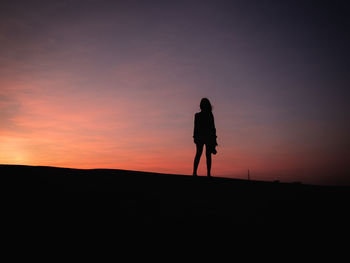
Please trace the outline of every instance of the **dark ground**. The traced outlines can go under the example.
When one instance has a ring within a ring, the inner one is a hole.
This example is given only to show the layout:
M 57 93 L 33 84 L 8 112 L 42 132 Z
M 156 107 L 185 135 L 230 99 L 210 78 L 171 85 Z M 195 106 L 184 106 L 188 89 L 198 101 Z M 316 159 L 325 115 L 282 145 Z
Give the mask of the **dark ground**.
M 338 232 L 347 229 L 349 225 L 349 187 L 314 186 L 297 183 L 287 183 L 252 181 L 234 179 L 197 177 L 139 172 L 122 170 L 100 169 L 87 170 L 47 167 L 8 165 L 0 165 L 1 190 L 3 194 L 2 216 L 9 228 L 52 233 L 83 232 L 87 235 L 91 234 L 124 231 L 161 229 L 163 231 L 192 230 L 220 232 L 231 231 L 235 232 L 262 229 L 280 232 L 303 230 Z

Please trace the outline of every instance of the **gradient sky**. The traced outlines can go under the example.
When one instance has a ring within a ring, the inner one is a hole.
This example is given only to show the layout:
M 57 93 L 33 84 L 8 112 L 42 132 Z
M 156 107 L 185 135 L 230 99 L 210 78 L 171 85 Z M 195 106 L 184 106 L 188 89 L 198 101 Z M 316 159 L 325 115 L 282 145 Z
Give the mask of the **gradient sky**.
M 79 1 L 12 1 L 2 1 L 0 12 L 0 163 L 60 166 L 82 168 L 114 168 L 172 173 L 191 174 L 195 147 L 192 139 L 194 115 L 198 110 L 201 97 L 208 97 L 213 105 L 219 145 L 217 154 L 213 160 L 213 175 L 245 179 L 250 168 L 252 179 L 323 184 L 350 184 L 350 105 L 350 10 L 347 1 Z M 202 158 L 199 171 L 200 176 L 205 174 L 205 162 Z

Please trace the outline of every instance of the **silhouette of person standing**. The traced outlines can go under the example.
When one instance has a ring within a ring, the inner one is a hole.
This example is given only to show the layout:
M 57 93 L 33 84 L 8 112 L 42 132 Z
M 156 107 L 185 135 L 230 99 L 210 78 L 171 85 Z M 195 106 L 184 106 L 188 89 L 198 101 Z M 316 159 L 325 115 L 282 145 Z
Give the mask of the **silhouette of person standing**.
M 217 146 L 216 135 L 216 130 L 214 121 L 214 117 L 212 111 L 212 106 L 210 102 L 207 98 L 203 98 L 200 103 L 200 107 L 201 111 L 195 114 L 194 128 L 194 135 L 193 133 L 194 142 L 196 145 L 196 154 L 194 160 L 193 172 L 193 176 L 197 176 L 197 171 L 199 163 L 203 150 L 203 146 L 206 145 L 206 152 L 207 176 L 211 178 L 211 154 L 216 154 L 217 152 L 215 148 Z

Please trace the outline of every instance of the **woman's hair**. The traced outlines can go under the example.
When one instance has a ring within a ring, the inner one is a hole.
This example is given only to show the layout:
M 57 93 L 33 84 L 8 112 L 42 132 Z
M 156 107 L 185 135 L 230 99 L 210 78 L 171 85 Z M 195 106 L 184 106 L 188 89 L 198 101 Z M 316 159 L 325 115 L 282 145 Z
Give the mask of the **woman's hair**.
M 212 106 L 208 98 L 202 98 L 201 102 L 200 103 L 200 108 L 202 111 L 211 112 L 212 110 Z

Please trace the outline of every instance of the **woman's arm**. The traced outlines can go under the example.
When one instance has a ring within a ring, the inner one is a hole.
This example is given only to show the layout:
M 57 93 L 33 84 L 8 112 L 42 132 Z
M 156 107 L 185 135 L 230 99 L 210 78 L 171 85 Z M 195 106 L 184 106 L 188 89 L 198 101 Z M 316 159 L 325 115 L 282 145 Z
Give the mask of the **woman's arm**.
M 216 128 L 215 126 L 214 117 L 212 113 L 210 119 L 210 124 L 212 136 L 213 135 L 214 135 L 216 139 Z
M 196 143 L 196 139 L 197 139 L 199 134 L 199 130 L 197 129 L 199 129 L 198 120 L 197 114 L 195 114 L 194 123 L 194 128 L 193 137 Z

